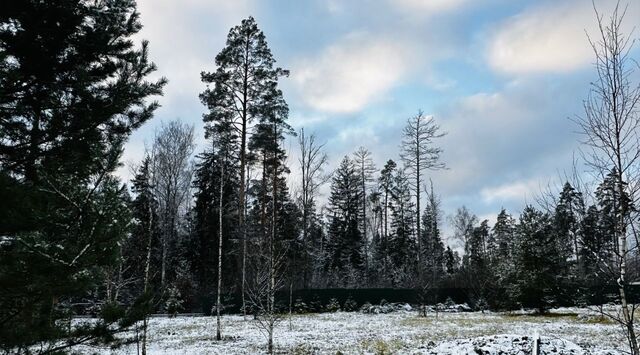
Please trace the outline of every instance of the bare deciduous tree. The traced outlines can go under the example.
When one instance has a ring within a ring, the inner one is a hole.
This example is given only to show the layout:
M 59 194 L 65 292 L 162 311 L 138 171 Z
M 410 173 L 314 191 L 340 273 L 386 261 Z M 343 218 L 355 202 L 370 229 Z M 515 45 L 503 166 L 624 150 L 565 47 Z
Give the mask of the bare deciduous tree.
M 193 169 L 191 160 L 195 148 L 193 127 L 176 120 L 162 125 L 160 131 L 156 133 L 151 153 L 152 161 L 152 170 L 154 193 L 159 203 L 161 232 L 161 286 L 164 291 L 166 285 L 167 261 L 169 250 L 169 243 L 175 241 L 178 221 L 181 216 L 185 214 L 188 208 Z
M 601 181 L 608 175 L 614 178 L 614 192 L 612 196 L 616 220 L 613 232 L 618 245 L 612 256 L 615 278 L 619 293 L 620 307 L 620 316 L 611 316 L 624 327 L 631 353 L 635 355 L 640 354 L 634 327 L 634 312 L 636 307 L 628 301 L 627 293 L 630 282 L 627 278 L 627 268 L 631 253 L 628 237 L 636 232 L 632 222 L 638 218 L 638 213 L 633 207 L 635 198 L 638 198 L 637 188 L 640 184 L 640 136 L 638 132 L 640 128 L 640 86 L 631 82 L 634 67 L 638 65 L 629 55 L 634 43 L 632 36 L 623 34 L 622 25 L 627 10 L 618 3 L 610 16 L 606 18 L 595 9 L 599 32 L 599 38 L 589 38 L 595 57 L 596 80 L 592 83 L 590 93 L 584 104 L 584 114 L 575 118 L 584 137 L 583 143 L 587 148 L 583 153 L 586 162 Z
M 465 253 L 468 253 L 469 238 L 472 232 L 474 227 L 478 222 L 477 217 L 468 210 L 465 205 L 456 210 L 454 215 L 449 217 L 449 221 L 453 229 L 453 237 L 460 243 L 461 243 Z
M 278 175 L 275 171 L 272 175 L 272 201 L 270 221 L 270 231 L 262 238 L 258 242 L 257 252 L 252 263 L 254 269 L 254 281 L 247 286 L 247 293 L 258 327 L 266 335 L 268 342 L 268 354 L 274 354 L 274 327 L 283 319 L 283 314 L 276 308 L 275 295 L 285 285 L 285 278 L 283 274 L 286 265 L 288 252 L 288 244 L 279 237 L 277 208 L 278 200 L 281 196 L 278 190 Z
M 305 251 L 308 250 L 308 232 L 310 220 L 315 214 L 315 203 L 319 188 L 329 180 L 331 174 L 325 174 L 324 169 L 328 162 L 327 154 L 323 152 L 324 144 L 317 144 L 315 134 L 307 136 L 302 128 L 298 137 L 300 152 L 299 162 L 301 171 L 301 181 L 300 202 L 302 213 L 302 241 Z M 308 278 L 307 271 L 305 268 L 303 278 L 303 283 L 306 288 L 308 282 Z

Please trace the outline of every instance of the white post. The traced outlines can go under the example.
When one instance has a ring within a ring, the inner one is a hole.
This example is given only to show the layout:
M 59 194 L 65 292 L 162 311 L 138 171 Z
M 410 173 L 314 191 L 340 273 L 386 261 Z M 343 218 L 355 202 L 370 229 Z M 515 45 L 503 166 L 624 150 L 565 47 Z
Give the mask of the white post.
M 540 337 L 538 333 L 537 332 L 534 336 L 533 343 L 533 348 L 532 355 L 540 355 Z

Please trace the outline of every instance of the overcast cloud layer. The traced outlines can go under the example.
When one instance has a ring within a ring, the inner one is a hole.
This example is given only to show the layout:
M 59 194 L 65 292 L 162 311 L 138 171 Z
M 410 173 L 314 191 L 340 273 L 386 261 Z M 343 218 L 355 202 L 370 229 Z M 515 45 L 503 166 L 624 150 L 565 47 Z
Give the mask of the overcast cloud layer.
M 354 0 L 269 1 L 247 0 L 138 0 L 144 28 L 139 37 L 150 40 L 151 56 L 169 82 L 155 118 L 132 136 L 125 150 L 123 161 L 138 161 L 160 122 L 178 118 L 196 126 L 201 150 L 204 143 L 201 118 L 204 109 L 197 96 L 204 88 L 198 73 L 215 69 L 213 59 L 223 46 L 229 29 L 251 14 L 265 33 L 279 66 L 290 69 L 292 74 L 281 84 L 291 110 L 290 119 L 295 128 L 316 133 L 321 141 L 325 141 L 333 166 L 361 145 L 372 150 L 379 169 L 387 159 L 397 160 L 401 130 L 407 119 L 419 109 L 433 115 L 448 135 L 440 140 L 448 170 L 428 174 L 442 200 L 445 213 L 450 215 L 458 206 L 465 205 L 482 218 L 493 218 L 503 206 L 515 214 L 534 199 L 540 188 L 557 181 L 564 171 L 571 169 L 579 138 L 569 117 L 581 113 L 582 101 L 594 76 L 592 52 L 586 34 L 596 35 L 595 14 L 590 0 L 533 1 L 515 0 Z M 627 32 L 640 23 L 640 5 L 634 0 L 627 12 Z M 605 14 L 616 2 L 612 0 L 596 0 L 595 5 Z M 293 151 L 290 160 L 294 172 L 296 159 Z M 639 59 L 637 47 L 632 55 Z

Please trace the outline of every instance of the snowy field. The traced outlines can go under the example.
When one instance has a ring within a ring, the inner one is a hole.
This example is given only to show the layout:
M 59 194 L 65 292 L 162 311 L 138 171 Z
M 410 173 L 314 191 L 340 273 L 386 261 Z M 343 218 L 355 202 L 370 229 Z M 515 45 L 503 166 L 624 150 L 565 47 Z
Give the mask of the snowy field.
M 619 326 L 599 317 L 592 311 L 585 309 L 565 308 L 556 310 L 545 316 L 536 316 L 519 313 L 450 313 L 430 314 L 425 319 L 414 312 L 403 311 L 386 314 L 365 314 L 356 312 L 348 313 L 344 312 L 298 315 L 285 319 L 278 325 L 275 335 L 276 352 L 283 354 L 412 354 L 531 354 L 532 336 L 538 333 L 542 340 L 542 354 L 623 354 L 625 341 Z M 239 316 L 224 316 L 223 321 L 225 339 L 220 342 L 214 341 L 215 317 L 151 318 L 150 325 L 149 354 L 255 354 L 264 353 L 266 341 L 253 320 Z M 84 346 L 74 349 L 81 354 L 137 354 L 136 345 L 132 344 L 116 349 Z

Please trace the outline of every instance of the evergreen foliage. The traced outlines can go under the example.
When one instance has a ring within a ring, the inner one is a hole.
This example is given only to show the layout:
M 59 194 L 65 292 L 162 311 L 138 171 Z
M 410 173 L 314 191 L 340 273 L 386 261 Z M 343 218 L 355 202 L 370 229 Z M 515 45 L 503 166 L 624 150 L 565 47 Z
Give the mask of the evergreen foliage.
M 123 281 L 117 265 L 124 257 L 120 247 L 130 239 L 131 228 L 128 193 L 111 173 L 117 168 L 123 144 L 131 132 L 150 119 L 158 104 L 148 99 L 161 93 L 166 80 L 148 81 L 148 76 L 157 69 L 148 59 L 148 42 L 135 46 L 131 38 L 142 28 L 134 0 L 82 1 L 26 1 L 3 3 L 0 13 L 0 119 L 0 161 L 1 191 L 20 203 L 0 207 L 1 220 L 0 235 L 5 235 L 0 251 L 0 346 L 24 351 L 25 347 L 38 342 L 49 352 L 61 351 L 71 344 L 96 338 L 109 340 L 115 328 L 107 326 L 121 318 L 120 325 L 131 324 L 123 318 L 136 312 L 108 312 L 107 305 L 122 301 L 115 282 Z M 115 314 L 123 317 L 106 317 L 93 327 L 72 329 L 63 325 L 71 314 L 71 305 L 84 299 L 101 300 L 105 305 L 105 314 Z M 67 343 L 54 345 L 59 338 L 67 338 Z

